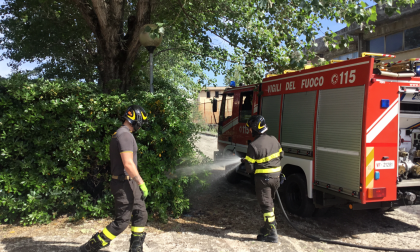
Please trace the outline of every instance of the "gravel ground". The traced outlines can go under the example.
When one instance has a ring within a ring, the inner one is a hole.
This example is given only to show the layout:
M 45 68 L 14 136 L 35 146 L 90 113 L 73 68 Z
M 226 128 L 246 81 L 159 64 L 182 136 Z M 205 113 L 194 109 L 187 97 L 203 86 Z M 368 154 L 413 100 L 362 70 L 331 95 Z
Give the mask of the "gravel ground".
M 314 251 L 318 252 L 327 251 L 369 251 L 359 249 L 311 241 L 299 234 L 288 225 L 278 206 L 275 211 L 278 224 L 279 244 L 263 243 L 255 241 L 256 232 L 262 224 L 262 216 L 251 184 L 246 181 L 233 185 L 227 183 L 224 177 L 224 170 L 219 167 L 212 167 L 212 173 L 207 179 L 210 185 L 204 189 L 197 187 L 192 188 L 188 193 L 191 201 L 191 210 L 179 219 L 170 219 L 167 224 L 152 222 L 148 223 L 145 251 L 270 251 Z M 343 207 L 333 207 L 324 216 L 305 219 L 295 216 L 290 216 L 291 220 L 299 228 L 305 232 L 322 237 L 361 245 L 365 245 L 406 249 L 420 249 L 420 206 L 403 207 L 394 211 L 382 213 L 377 211 L 353 211 Z M 0 251 L 23 251 L 27 252 L 40 251 L 73 251 L 90 237 L 93 233 L 107 225 L 112 219 L 85 220 L 74 223 L 68 223 L 67 218 L 63 217 L 47 225 L 24 227 L 12 225 L 0 225 Z M 110 252 L 119 251 L 128 251 L 129 228 L 124 233 L 117 237 L 108 248 L 101 250 Z M 217 143 L 217 138 L 203 135 L 201 141 L 196 144 L 206 155 L 212 157 Z

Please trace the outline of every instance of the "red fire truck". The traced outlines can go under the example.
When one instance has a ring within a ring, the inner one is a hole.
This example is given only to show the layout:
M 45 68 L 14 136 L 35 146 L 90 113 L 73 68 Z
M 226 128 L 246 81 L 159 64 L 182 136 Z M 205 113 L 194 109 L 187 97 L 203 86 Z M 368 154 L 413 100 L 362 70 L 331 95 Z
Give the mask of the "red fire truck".
M 420 59 L 411 59 L 397 64 L 405 66 L 403 73 L 389 71 L 395 64 L 382 63 L 385 57 L 391 58 L 396 56 L 371 54 L 359 58 L 266 78 L 259 84 L 228 88 L 224 92 L 220 108 L 218 143 L 218 150 L 215 154 L 215 160 L 232 155 L 246 157 L 248 143 L 254 139 L 245 124 L 250 116 L 259 114 L 264 116 L 268 127 L 267 134 L 277 137 L 285 154 L 282 160 L 282 173 L 286 175 L 286 180 L 280 189 L 281 197 L 289 212 L 303 216 L 311 216 L 316 209 L 341 204 L 348 204 L 349 208 L 354 210 L 387 208 L 420 203 L 420 165 L 417 174 L 414 168 L 420 164 L 420 152 L 416 155 L 420 147 L 420 97 Z M 242 164 L 226 166 L 228 180 L 233 183 L 237 182 L 245 176 L 250 177 Z

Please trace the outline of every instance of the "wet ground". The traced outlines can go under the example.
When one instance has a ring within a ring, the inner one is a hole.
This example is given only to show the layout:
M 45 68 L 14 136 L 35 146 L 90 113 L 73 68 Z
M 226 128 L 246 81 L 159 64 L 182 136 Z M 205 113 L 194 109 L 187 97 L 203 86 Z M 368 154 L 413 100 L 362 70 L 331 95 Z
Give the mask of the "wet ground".
M 288 225 L 278 205 L 275 211 L 278 224 L 279 244 L 260 243 L 255 240 L 258 228 L 262 225 L 262 215 L 256 200 L 251 183 L 246 181 L 233 185 L 228 183 L 224 177 L 224 170 L 219 167 L 212 167 L 212 175 L 207 178 L 209 185 L 205 190 L 197 186 L 188 191 L 191 202 L 191 210 L 179 219 L 170 219 L 167 224 L 153 222 L 149 223 L 145 245 L 145 251 L 264 251 L 369 251 L 359 249 L 317 242 L 308 239 L 298 233 Z M 295 216 L 289 216 L 297 227 L 305 232 L 322 237 L 355 244 L 404 249 L 416 249 L 420 252 L 420 206 L 404 207 L 391 212 L 367 211 L 353 211 L 343 207 L 332 208 L 323 216 L 305 219 Z M 77 246 L 88 240 L 93 233 L 107 225 L 110 219 L 92 220 L 87 220 L 76 223 L 68 223 L 66 218 L 61 218 L 48 225 L 25 227 L 4 225 L 0 226 L 0 251 L 22 251 L 26 252 L 45 251 L 76 251 Z M 117 237 L 108 248 L 101 250 L 110 252 L 123 251 L 128 251 L 129 228 L 124 233 Z M 212 152 L 216 145 L 216 138 L 204 135 L 197 145 L 214 146 L 206 149 L 206 154 Z

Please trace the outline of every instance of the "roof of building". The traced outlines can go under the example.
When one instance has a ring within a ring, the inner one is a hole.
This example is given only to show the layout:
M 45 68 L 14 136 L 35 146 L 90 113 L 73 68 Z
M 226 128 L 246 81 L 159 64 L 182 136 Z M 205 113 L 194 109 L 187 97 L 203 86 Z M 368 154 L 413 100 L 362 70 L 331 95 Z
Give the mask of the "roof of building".
M 203 87 L 201 91 L 222 91 L 226 89 L 226 86 L 220 86 L 216 87 Z

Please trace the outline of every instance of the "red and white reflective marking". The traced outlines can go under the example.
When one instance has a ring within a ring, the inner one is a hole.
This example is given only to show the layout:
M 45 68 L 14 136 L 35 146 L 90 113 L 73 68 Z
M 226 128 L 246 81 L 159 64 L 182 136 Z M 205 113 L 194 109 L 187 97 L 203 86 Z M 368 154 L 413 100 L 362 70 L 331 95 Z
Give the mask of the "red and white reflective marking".
M 377 135 L 379 135 L 382 131 L 397 115 L 399 111 L 398 101 L 398 97 L 377 119 L 367 130 L 366 143 L 370 143 L 375 139 Z
M 231 122 L 227 123 L 224 127 L 223 125 L 222 132 L 223 133 L 224 133 L 233 127 L 238 124 L 238 117 L 234 118 Z

